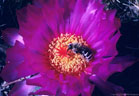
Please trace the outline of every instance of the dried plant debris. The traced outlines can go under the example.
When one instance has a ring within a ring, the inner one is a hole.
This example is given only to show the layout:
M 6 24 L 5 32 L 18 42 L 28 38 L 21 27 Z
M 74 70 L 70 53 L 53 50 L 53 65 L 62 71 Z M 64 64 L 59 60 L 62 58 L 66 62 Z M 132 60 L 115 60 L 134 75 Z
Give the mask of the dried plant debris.
M 6 83 L 1 77 L 0 79 L 0 96 L 8 96 L 9 93 L 12 88 L 13 88 L 14 84 L 9 85 L 5 87 L 1 86 L 4 84 L 6 84 Z
M 139 0 L 103 0 L 103 3 L 107 4 L 106 5 L 105 9 L 108 10 L 113 9 L 117 9 L 117 15 L 116 13 L 117 17 L 119 17 L 120 18 L 122 22 L 131 21 L 139 21 Z
M 22 82 L 35 76 L 39 74 L 38 73 L 24 77 L 22 77 L 13 81 L 9 82 L 4 81 L 1 77 L 0 79 L 0 96 L 8 96 L 8 95 L 10 91 L 16 83 Z
M 1 36 L 0 37 L 0 72 L 1 72 L 5 65 L 6 54 L 6 50 L 8 47 L 8 45 L 4 43 L 4 42 Z M 0 79 L 0 96 L 8 96 L 8 94 L 13 86 L 14 84 L 9 85 L 5 87 L 2 87 L 2 85 L 6 83 L 1 77 Z

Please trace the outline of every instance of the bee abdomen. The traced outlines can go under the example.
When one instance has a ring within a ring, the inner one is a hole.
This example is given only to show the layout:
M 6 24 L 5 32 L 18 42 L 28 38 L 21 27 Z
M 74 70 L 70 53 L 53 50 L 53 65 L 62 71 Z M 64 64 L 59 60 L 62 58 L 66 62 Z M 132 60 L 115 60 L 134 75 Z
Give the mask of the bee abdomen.
M 91 60 L 93 56 L 92 52 L 86 51 L 87 52 L 83 51 L 82 50 L 82 54 L 84 57 L 85 58 L 88 60 Z

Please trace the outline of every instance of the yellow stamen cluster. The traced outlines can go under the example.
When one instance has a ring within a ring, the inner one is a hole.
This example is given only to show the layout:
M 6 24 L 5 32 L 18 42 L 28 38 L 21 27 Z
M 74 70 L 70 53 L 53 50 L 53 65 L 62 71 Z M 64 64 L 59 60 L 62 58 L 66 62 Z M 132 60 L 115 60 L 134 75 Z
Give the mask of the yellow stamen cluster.
M 53 41 L 49 44 L 49 48 L 48 53 L 49 51 L 49 58 L 51 66 L 57 71 L 61 73 L 68 74 L 66 73 L 71 74 L 78 74 L 84 70 L 85 67 L 86 69 L 87 64 L 86 60 L 80 55 L 82 54 L 76 54 L 70 50 L 71 51 L 67 52 L 68 46 L 71 43 L 79 43 L 87 46 L 86 42 L 83 40 L 81 36 L 77 36 L 69 34 L 62 34 L 58 37 L 53 39 Z

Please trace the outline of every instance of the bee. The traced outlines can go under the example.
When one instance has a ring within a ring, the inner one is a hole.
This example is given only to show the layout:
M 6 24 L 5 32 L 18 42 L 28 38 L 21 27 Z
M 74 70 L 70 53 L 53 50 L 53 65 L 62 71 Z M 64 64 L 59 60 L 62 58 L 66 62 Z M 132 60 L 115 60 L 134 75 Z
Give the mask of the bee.
M 88 63 L 93 57 L 93 51 L 89 48 L 86 46 L 79 43 L 70 43 L 68 46 L 68 47 L 67 51 L 72 50 L 73 53 L 77 54 L 81 54 L 86 60 Z

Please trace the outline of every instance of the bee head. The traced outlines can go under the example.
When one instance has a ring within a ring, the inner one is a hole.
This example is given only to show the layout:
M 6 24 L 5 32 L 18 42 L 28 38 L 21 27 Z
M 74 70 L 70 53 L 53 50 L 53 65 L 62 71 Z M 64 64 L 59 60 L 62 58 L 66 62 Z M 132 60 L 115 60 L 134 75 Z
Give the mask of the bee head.
M 71 42 L 68 46 L 68 47 L 67 51 L 71 50 L 73 48 L 73 44 Z

